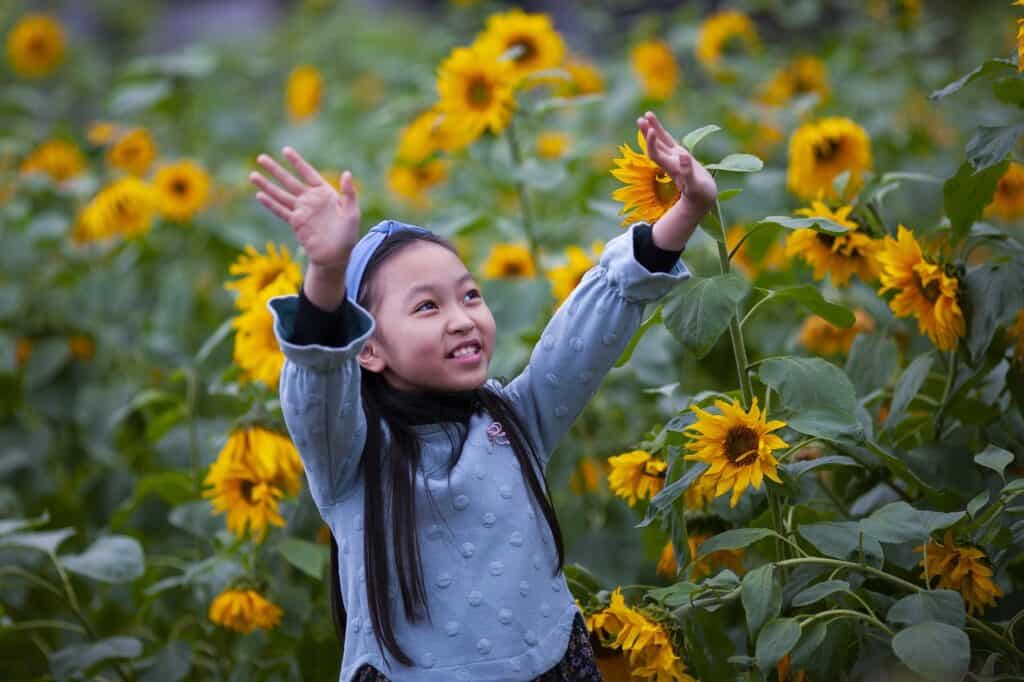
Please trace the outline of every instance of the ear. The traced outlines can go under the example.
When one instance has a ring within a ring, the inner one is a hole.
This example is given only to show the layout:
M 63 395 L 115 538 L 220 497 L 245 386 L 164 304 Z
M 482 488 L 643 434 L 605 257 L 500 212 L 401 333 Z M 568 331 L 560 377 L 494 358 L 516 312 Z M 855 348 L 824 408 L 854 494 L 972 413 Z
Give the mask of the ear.
M 362 368 L 375 373 L 379 373 L 387 367 L 387 363 L 380 353 L 380 349 L 376 347 L 372 340 L 368 340 L 359 353 L 358 360 Z

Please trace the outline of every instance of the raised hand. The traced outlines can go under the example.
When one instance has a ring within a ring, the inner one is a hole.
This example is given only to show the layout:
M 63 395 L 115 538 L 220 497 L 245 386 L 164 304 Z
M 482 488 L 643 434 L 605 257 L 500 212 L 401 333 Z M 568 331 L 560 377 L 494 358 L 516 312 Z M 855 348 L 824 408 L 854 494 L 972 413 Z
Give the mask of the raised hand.
M 717 185 L 710 173 L 682 146 L 666 131 L 653 112 L 649 111 L 637 120 L 637 126 L 646 139 L 648 155 L 673 180 L 685 199 L 694 204 L 695 208 L 706 209 L 717 199 Z
M 250 173 L 249 180 L 260 189 L 256 196 L 262 205 L 289 224 L 308 256 L 311 264 L 325 270 L 344 270 L 347 265 L 351 252 L 359 237 L 360 211 L 351 173 L 347 170 L 340 176 L 340 194 L 294 149 L 285 146 L 282 153 L 299 174 L 298 179 L 267 154 L 260 154 L 256 161 L 278 181 L 278 185 L 257 172 Z

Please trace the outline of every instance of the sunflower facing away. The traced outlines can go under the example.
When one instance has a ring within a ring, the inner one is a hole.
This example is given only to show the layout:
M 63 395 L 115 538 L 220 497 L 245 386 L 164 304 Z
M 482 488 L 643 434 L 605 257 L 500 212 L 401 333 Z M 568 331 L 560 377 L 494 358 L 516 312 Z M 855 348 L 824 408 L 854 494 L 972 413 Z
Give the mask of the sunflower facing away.
M 817 280 L 823 280 L 826 273 L 830 273 L 833 284 L 838 287 L 846 286 L 854 273 L 863 281 L 871 282 L 877 279 L 880 265 L 877 259 L 882 247 L 882 242 L 874 239 L 860 230 L 860 225 L 849 216 L 854 207 L 845 205 L 833 211 L 821 201 L 813 201 L 811 207 L 797 210 L 796 214 L 801 216 L 826 218 L 849 229 L 845 234 L 835 235 L 810 229 L 800 229 L 792 231 L 786 241 L 786 257 L 800 256 L 813 268 L 813 277 Z
M 509 123 L 516 104 L 514 95 L 515 75 L 514 67 L 510 61 L 499 61 L 500 54 L 493 45 L 477 43 L 469 47 L 455 48 L 440 66 L 437 81 L 440 110 L 452 119 L 452 124 L 463 130 L 470 141 L 477 139 L 486 129 L 499 135 Z
M 46 174 L 55 183 L 63 182 L 80 174 L 86 169 L 86 160 L 76 145 L 67 141 L 54 139 L 45 142 L 32 151 L 24 160 L 19 169 L 21 173 L 40 172 Z
M 267 307 L 267 301 L 274 296 L 295 294 L 296 286 L 284 277 L 279 277 L 260 291 L 252 306 L 239 314 L 231 323 L 236 330 L 233 359 L 242 371 L 241 381 L 260 381 L 272 390 L 277 390 L 284 358 L 273 331 L 273 318 Z
M 523 77 L 538 71 L 560 66 L 565 59 L 566 49 L 563 39 L 553 27 L 550 17 L 545 14 L 528 14 L 517 8 L 504 13 L 493 14 L 488 17 L 485 29 L 479 36 L 477 41 L 490 47 L 500 55 L 505 55 L 511 50 L 515 50 L 510 60 L 513 67 L 513 76 L 517 81 Z
M 777 71 L 761 90 L 759 98 L 762 103 L 768 106 L 782 106 L 795 97 L 815 92 L 819 96 L 818 105 L 822 104 L 831 94 L 825 62 L 815 56 L 805 55 L 796 58 L 790 63 Z
M 158 154 L 157 146 L 153 138 L 145 128 L 136 128 L 124 132 L 107 151 L 107 161 L 113 167 L 137 176 L 143 176 L 149 171 Z
M 301 122 L 313 116 L 320 110 L 323 93 L 323 79 L 319 71 L 311 65 L 301 65 L 296 67 L 290 72 L 285 89 L 285 101 L 287 113 L 290 119 L 295 122 Z
M 62 62 L 65 51 L 65 36 L 61 24 L 50 16 L 43 14 L 28 14 L 21 18 L 8 33 L 6 44 L 8 60 L 13 70 L 22 77 L 33 78 L 44 77 L 54 71 Z
M 987 206 L 985 211 L 986 215 L 996 215 L 1005 220 L 1010 221 L 1024 216 L 1024 165 L 1016 162 L 1011 162 L 1009 166 L 998 182 L 992 202 Z
M 625 204 L 619 214 L 627 214 L 622 223 L 622 227 L 636 221 L 645 221 L 653 224 L 678 201 L 681 194 L 674 181 L 648 156 L 646 141 L 639 129 L 636 136 L 641 152 L 634 152 L 628 144 L 621 145 L 619 151 L 623 156 L 614 160 L 617 167 L 611 171 L 612 175 L 626 185 L 614 191 L 612 198 Z
M 920 245 L 911 231 L 899 224 L 897 240 L 887 235 L 884 239 L 884 247 L 879 256 L 882 269 L 880 276 L 882 286 L 878 291 L 879 295 L 891 290 L 898 292 L 888 305 L 898 317 L 913 316 L 917 318 L 920 331 L 928 336 L 937 348 L 944 351 L 954 349 L 966 330 L 964 316 L 958 300 L 959 293 L 959 282 L 957 278 L 946 274 L 944 268 L 925 259 Z
M 756 27 L 750 17 L 744 13 L 736 10 L 725 10 L 717 13 L 707 18 L 700 27 L 696 48 L 696 55 L 699 62 L 710 72 L 728 76 L 729 72 L 723 69 L 721 63 L 724 54 L 738 47 L 754 53 L 761 47 Z
M 451 125 L 451 117 L 447 116 L 435 105 L 419 114 L 406 126 L 401 130 L 395 156 L 396 163 L 416 165 L 429 160 L 439 151 L 456 151 L 470 143 L 466 135 L 456 126 Z
M 536 152 L 538 158 L 550 160 L 562 158 L 569 150 L 571 143 L 571 138 L 567 133 L 554 130 L 547 130 L 538 134 L 535 144 Z
M 667 464 L 664 460 L 654 458 L 649 452 L 642 450 L 635 450 L 607 458 L 611 469 L 608 478 L 609 489 L 618 496 L 626 500 L 630 507 L 634 507 L 638 499 L 650 499 L 663 489 Z
M 836 327 L 823 318 L 816 315 L 812 315 L 806 318 L 801 328 L 800 339 L 801 344 L 810 351 L 824 357 L 829 357 L 849 353 L 856 336 L 874 330 L 874 320 L 862 309 L 858 308 L 855 312 L 855 323 L 848 328 Z
M 1002 590 L 992 580 L 993 572 L 984 553 L 980 549 L 966 546 L 958 546 L 954 543 L 952 530 L 946 530 L 943 543 L 929 538 L 926 555 L 918 565 L 927 569 L 927 576 L 937 588 L 959 591 L 968 607 L 970 613 L 982 612 L 988 606 L 995 605 L 996 599 L 1003 596 Z M 924 545 L 915 547 L 915 551 L 924 553 Z
M 183 222 L 188 221 L 205 207 L 209 196 L 210 178 L 204 168 L 194 161 L 183 160 L 161 167 L 155 174 L 153 182 L 158 194 L 158 202 L 160 213 L 170 220 Z
M 555 267 L 547 271 L 546 275 L 551 285 L 553 295 L 557 306 L 564 302 L 579 283 L 586 272 L 596 265 L 605 245 L 597 239 L 592 243 L 590 255 L 578 246 L 572 245 L 566 248 L 566 265 Z
M 685 460 L 699 460 L 710 465 L 697 482 L 713 488 L 716 497 L 732 490 L 730 506 L 735 507 L 744 491 L 749 487 L 761 489 L 764 477 L 782 484 L 777 472 L 777 462 L 771 450 L 787 447 L 787 443 L 771 432 L 786 426 L 784 421 L 766 421 L 767 413 L 760 410 L 755 396 L 750 410 L 746 412 L 735 398 L 732 405 L 716 399 L 715 404 L 721 412 L 720 416 L 711 414 L 694 405 L 692 409 L 698 416 L 698 420 L 686 429 L 692 439 L 687 447 L 693 454 L 685 455 Z
M 499 243 L 492 246 L 491 250 L 482 266 L 483 276 L 488 279 L 510 279 L 531 278 L 535 276 L 535 265 L 529 248 L 523 244 Z
M 863 172 L 872 167 L 872 155 L 869 137 L 863 128 L 848 118 L 831 117 L 804 124 L 793 133 L 789 143 L 789 164 L 787 174 L 787 187 L 795 194 L 804 199 L 820 198 L 819 194 L 827 198 L 836 198 L 832 180 L 845 171 L 850 171 L 850 180 L 847 186 L 847 192 L 853 192 L 861 185 Z
M 249 589 L 227 589 L 215 598 L 209 608 L 208 617 L 214 623 L 228 629 L 247 634 L 258 628 L 269 629 L 279 624 L 283 611 L 255 590 Z
M 662 40 L 649 40 L 640 43 L 633 47 L 630 53 L 631 65 L 635 74 L 640 80 L 645 96 L 658 100 L 666 100 L 672 95 L 679 83 L 679 68 L 670 46 Z
M 238 295 L 235 302 L 238 309 L 243 311 L 251 308 L 262 290 L 280 277 L 284 278 L 295 290 L 300 286 L 302 277 L 299 265 L 292 258 L 287 246 L 278 246 L 271 242 L 266 243 L 266 255 L 260 253 L 251 245 L 246 246 L 243 254 L 239 255 L 229 267 L 229 273 L 240 278 L 226 283 L 224 289 L 237 291 Z
M 690 581 L 698 581 L 705 577 L 709 577 L 722 569 L 727 569 L 739 576 L 745 572 L 743 561 L 745 554 L 744 549 L 716 551 L 701 557 L 690 565 Z M 656 569 L 657 573 L 674 580 L 677 576 L 677 564 L 673 546 L 671 540 L 664 546 Z M 691 558 L 696 556 L 700 546 L 712 536 L 704 533 L 690 533 L 687 539 Z

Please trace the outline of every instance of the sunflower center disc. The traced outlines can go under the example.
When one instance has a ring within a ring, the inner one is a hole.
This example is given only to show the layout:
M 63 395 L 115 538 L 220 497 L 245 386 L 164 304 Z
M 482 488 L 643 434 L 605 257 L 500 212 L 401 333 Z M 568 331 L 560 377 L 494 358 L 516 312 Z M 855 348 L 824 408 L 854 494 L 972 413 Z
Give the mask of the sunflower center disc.
M 756 456 L 759 438 L 756 432 L 746 426 L 738 426 L 730 429 L 726 437 L 725 446 L 726 455 L 732 463 L 741 465 L 748 464 L 750 458 Z

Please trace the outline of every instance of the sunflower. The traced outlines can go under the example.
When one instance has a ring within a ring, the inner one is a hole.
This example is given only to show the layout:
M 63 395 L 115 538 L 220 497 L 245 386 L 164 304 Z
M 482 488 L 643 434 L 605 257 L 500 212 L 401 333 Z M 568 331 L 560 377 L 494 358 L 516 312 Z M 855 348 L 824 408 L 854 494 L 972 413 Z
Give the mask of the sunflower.
M 642 450 L 635 450 L 608 458 L 611 470 L 608 476 L 609 488 L 613 493 L 626 500 L 631 507 L 635 506 L 638 499 L 651 498 L 663 489 L 667 462 L 654 458 L 649 452 Z
M 810 351 L 824 357 L 830 357 L 836 355 L 843 355 L 849 352 L 857 335 L 874 330 L 874 320 L 862 309 L 858 308 L 855 313 L 855 323 L 847 328 L 836 327 L 823 318 L 813 315 L 806 318 L 801 328 L 800 335 L 800 343 Z
M 898 317 L 916 316 L 921 332 L 927 335 L 940 350 L 950 350 L 956 347 L 959 339 L 965 334 L 965 319 L 959 303 L 959 279 L 947 274 L 944 268 L 925 259 L 920 246 L 911 231 L 899 224 L 897 240 L 887 235 L 884 239 L 884 247 L 878 257 L 882 267 L 880 279 L 883 286 L 878 290 L 879 295 L 893 289 L 898 292 L 888 305 Z
M 815 92 L 819 96 L 818 105 L 824 103 L 830 95 L 826 64 L 816 56 L 804 55 L 796 58 L 790 63 L 777 71 L 769 81 L 763 86 L 758 99 L 767 106 L 781 106 L 794 97 Z
M 280 295 L 295 295 L 296 286 L 285 277 L 279 277 L 260 291 L 252 306 L 232 320 L 232 326 L 237 330 L 233 356 L 235 364 L 241 368 L 243 381 L 260 381 L 269 389 L 274 390 L 278 388 L 284 357 L 273 331 L 273 318 L 266 306 L 267 301 L 272 297 Z
M 388 187 L 396 196 L 413 206 L 422 209 L 429 209 L 430 203 L 427 193 L 433 187 L 444 182 L 448 176 L 450 163 L 442 158 L 415 165 L 411 164 L 397 163 L 391 166 L 388 172 Z
M 569 486 L 572 491 L 579 494 L 597 490 L 599 486 L 599 479 L 600 475 L 598 462 L 592 457 L 587 456 L 580 458 L 571 475 L 569 481 Z
M 263 289 L 282 276 L 292 289 L 298 289 L 302 280 L 302 275 L 298 264 L 292 258 L 288 248 L 283 245 L 279 247 L 271 242 L 266 243 L 266 255 L 259 253 L 252 245 L 247 245 L 244 251 L 229 267 L 229 274 L 242 277 L 224 284 L 225 289 L 237 291 L 236 307 L 243 311 L 252 307 Z
M 1014 344 L 1014 360 L 1024 366 L 1024 307 L 1017 313 L 1015 321 L 1007 330 L 1007 337 L 1009 342 Z
M 209 607 L 208 617 L 214 623 L 228 629 L 247 634 L 258 628 L 269 629 L 279 624 L 282 614 L 281 608 L 269 601 L 257 591 L 250 589 L 228 589 L 216 597 Z
M 282 434 L 257 426 L 249 426 L 233 430 L 218 455 L 218 459 L 225 459 L 237 462 L 244 462 L 256 475 L 259 479 L 267 481 L 291 495 L 295 494 L 299 491 L 303 468 L 300 456 L 290 438 Z
M 753 279 L 757 277 L 761 272 L 771 272 L 780 270 L 786 263 L 785 249 L 783 243 L 774 240 L 758 259 L 751 257 L 749 250 L 750 242 L 748 241 L 737 251 L 730 261 L 732 266 L 747 277 Z M 748 230 L 744 224 L 735 224 L 728 228 L 725 235 L 730 252 Z
M 690 565 L 690 581 L 698 581 L 704 577 L 708 577 L 722 569 L 728 569 L 739 576 L 745 572 L 743 561 L 745 554 L 741 548 L 737 550 L 720 550 L 701 557 Z M 656 569 L 657 573 L 671 579 L 677 578 L 677 563 L 672 542 L 668 541 L 664 547 Z M 712 536 L 702 533 L 693 533 L 688 535 L 687 540 L 691 559 L 696 556 L 701 545 Z
M 81 217 L 83 233 L 87 236 L 87 240 L 103 239 L 117 235 L 130 238 L 144 233 L 149 230 L 156 211 L 156 195 L 152 186 L 134 177 L 128 176 L 118 179 L 99 192 L 84 209 Z
M 156 172 L 154 182 L 159 198 L 159 210 L 167 218 L 177 221 L 187 221 L 204 208 L 209 197 L 210 179 L 204 168 L 193 161 L 184 160 L 171 164 L 165 165 Z
M 113 167 L 127 172 L 137 176 L 143 176 L 148 172 L 158 154 L 157 145 L 148 131 L 143 128 L 135 128 L 123 133 L 107 151 L 107 161 Z
M 985 211 L 986 215 L 996 215 L 1007 221 L 1013 220 L 1024 216 L 1024 165 L 1016 162 L 1011 162 L 1009 166 L 998 182 L 992 202 L 987 206 Z
M 606 88 L 605 79 L 600 69 L 592 62 L 579 58 L 574 57 L 567 60 L 563 67 L 568 73 L 570 77 L 568 81 L 561 81 L 556 90 L 557 94 L 564 97 L 579 96 L 604 92 Z
M 89 124 L 86 134 L 86 138 L 91 145 L 98 146 L 104 146 L 114 141 L 120 133 L 120 129 L 117 124 L 107 121 L 94 121 Z
M 454 49 L 439 68 L 437 82 L 440 110 L 452 119 L 452 124 L 462 130 L 469 141 L 475 140 L 487 129 L 496 134 L 501 133 L 508 125 L 516 105 L 514 93 L 515 81 L 515 71 L 511 61 L 499 61 L 495 46 L 477 43 L 472 46 Z
M 929 537 L 926 554 L 924 545 L 916 547 L 915 551 L 925 554 L 918 565 L 925 569 L 925 575 L 938 589 L 949 589 L 960 592 L 971 614 L 983 612 L 987 606 L 995 605 L 996 599 L 1004 595 L 1001 589 L 992 579 L 993 573 L 986 556 L 980 549 L 967 546 L 958 546 L 954 543 L 952 530 L 946 530 L 943 542 L 939 543 Z
M 320 109 L 323 92 L 323 80 L 319 71 L 311 65 L 301 65 L 294 68 L 290 73 L 287 80 L 285 97 L 287 114 L 293 122 L 299 122 L 314 116 Z
M 830 117 L 802 125 L 791 136 L 789 144 L 789 165 L 787 173 L 787 187 L 797 195 L 805 199 L 817 198 L 822 194 L 826 197 L 834 197 L 833 179 L 845 171 L 849 171 L 851 177 L 846 191 L 853 192 L 861 185 L 863 172 L 872 167 L 872 155 L 869 137 L 863 128 L 848 118 Z
M 528 247 L 522 244 L 504 243 L 499 243 L 492 246 L 491 250 L 482 266 L 484 277 L 488 279 L 508 279 L 531 278 L 535 276 L 535 264 L 531 253 Z
M 665 42 L 658 40 L 649 40 L 640 43 L 633 47 L 630 54 L 632 68 L 641 83 L 645 96 L 658 100 L 666 100 L 672 95 L 679 83 L 679 69 L 670 46 Z
M 251 459 L 237 459 L 223 456 L 214 461 L 203 484 L 211 487 L 203 492 L 204 498 L 210 498 L 215 514 L 227 513 L 227 529 L 240 538 L 244 537 L 248 531 L 256 543 L 263 542 L 268 524 L 284 527 L 285 523 L 279 512 L 279 502 L 284 494 L 283 490 L 261 475 Z
M 398 144 L 395 155 L 397 163 L 412 164 L 418 164 L 427 160 L 436 154 L 438 150 L 443 148 L 440 143 L 441 129 L 441 123 L 445 118 L 444 114 L 435 108 L 431 108 L 421 113 L 400 131 Z
M 756 396 L 748 413 L 734 398 L 732 406 L 721 400 L 714 401 L 722 415 L 713 415 L 694 405 L 692 409 L 698 416 L 698 420 L 686 429 L 692 439 L 688 446 L 692 454 L 686 455 L 685 459 L 703 461 L 710 466 L 699 479 L 703 485 L 714 486 L 714 496 L 719 496 L 732 489 L 730 506 L 735 507 L 744 491 L 749 487 L 759 490 L 765 477 L 782 484 L 777 472 L 777 461 L 771 451 L 788 446 L 783 440 L 770 432 L 786 426 L 784 421 L 766 421 L 767 413 L 759 410 Z
M 536 144 L 536 153 L 539 158 L 551 160 L 563 158 L 569 149 L 571 142 L 570 136 L 566 133 L 558 131 L 544 131 L 537 135 Z
M 826 273 L 830 273 L 833 284 L 838 287 L 846 286 L 853 274 L 857 274 L 860 279 L 868 283 L 877 279 L 880 267 L 878 259 L 883 243 L 860 231 L 860 225 L 849 216 L 854 207 L 848 205 L 833 210 L 821 201 L 813 201 L 809 208 L 799 209 L 795 213 L 800 216 L 825 218 L 849 229 L 845 234 L 835 235 L 810 229 L 793 230 L 786 239 L 786 257 L 800 257 L 813 267 L 813 277 L 817 280 L 824 279 Z
M 622 227 L 636 221 L 645 221 L 653 224 L 679 200 L 681 193 L 675 183 L 647 153 L 647 144 L 642 134 L 638 129 L 637 139 L 641 152 L 634 152 L 628 144 L 624 144 L 619 147 L 620 153 L 624 156 L 614 159 L 617 168 L 611 171 L 612 175 L 626 185 L 614 191 L 612 197 L 624 204 L 619 214 L 627 214 L 622 223 Z
M 701 25 L 697 39 L 696 54 L 698 61 L 709 71 L 719 76 L 728 78 L 731 74 L 729 70 L 722 68 L 721 61 L 726 51 L 738 46 L 749 52 L 759 51 L 760 43 L 755 25 L 748 15 L 736 10 L 726 10 L 711 15 Z
M 29 78 L 43 77 L 53 72 L 62 61 L 65 53 L 65 35 L 61 24 L 49 15 L 41 14 L 29 14 L 22 17 L 13 27 L 8 34 L 6 44 L 8 60 L 12 68 L 18 75 Z
M 553 27 L 550 17 L 545 14 L 528 14 L 517 8 L 504 13 L 489 15 L 484 31 L 477 37 L 477 42 L 488 47 L 499 55 L 506 55 L 511 49 L 512 76 L 517 81 L 523 77 L 538 71 L 560 66 L 564 60 L 566 51 L 565 43 L 560 35 Z
M 587 627 L 597 635 L 602 646 L 611 649 L 619 649 L 628 655 L 631 677 L 655 679 L 659 682 L 697 682 L 687 672 L 683 659 L 675 653 L 671 635 L 662 624 L 653 620 L 643 613 L 628 606 L 625 601 L 620 588 L 618 587 L 610 594 L 610 606 L 587 617 Z
M 565 265 L 549 269 L 546 274 L 552 288 L 552 293 L 556 301 L 556 306 L 566 300 L 579 283 L 586 272 L 596 265 L 604 246 L 601 241 L 593 241 L 590 256 L 580 247 L 574 245 L 568 246 L 565 252 L 567 261 Z
M 57 184 L 79 175 L 86 169 L 86 160 L 75 144 L 61 140 L 50 140 L 42 144 L 31 152 L 22 163 L 19 169 L 21 173 L 40 172 L 46 174 Z

